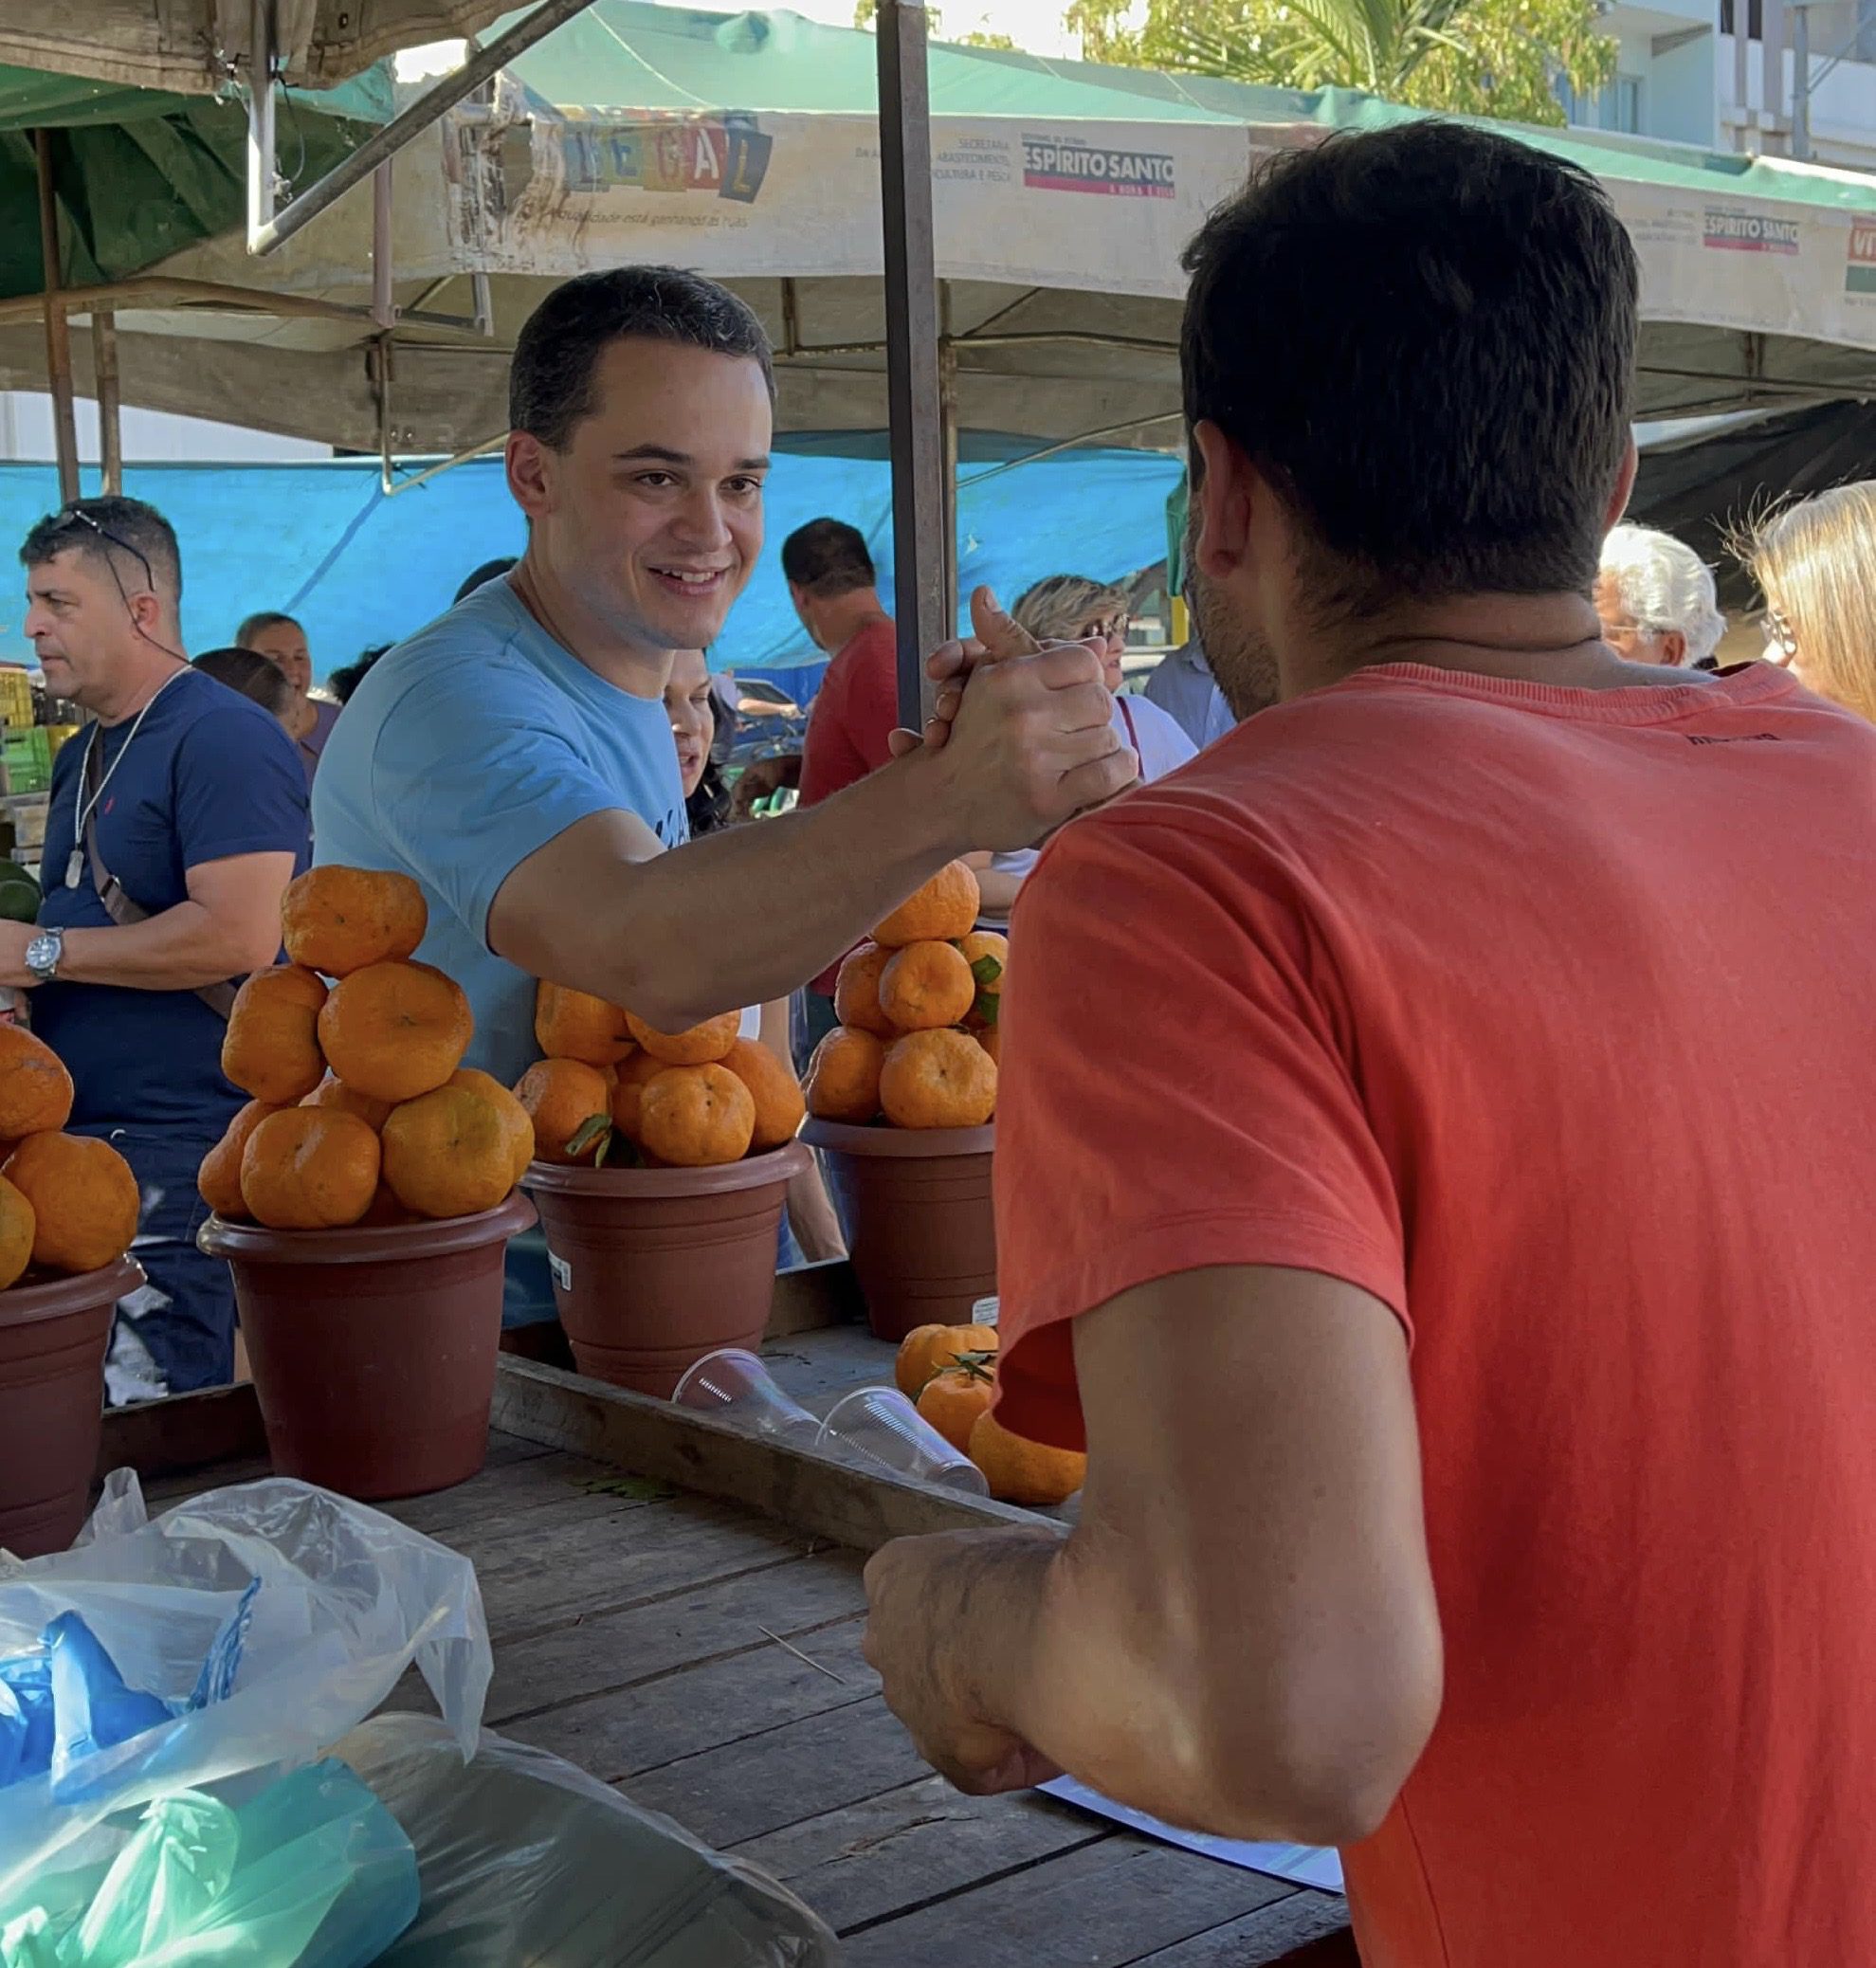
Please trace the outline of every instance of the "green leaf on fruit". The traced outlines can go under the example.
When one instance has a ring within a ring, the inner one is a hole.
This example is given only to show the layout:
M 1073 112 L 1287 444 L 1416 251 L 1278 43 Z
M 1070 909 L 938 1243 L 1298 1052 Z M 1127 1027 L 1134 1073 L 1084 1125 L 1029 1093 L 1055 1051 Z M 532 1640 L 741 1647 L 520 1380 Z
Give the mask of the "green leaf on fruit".
M 566 1144 L 564 1152 L 574 1161 L 581 1160 L 599 1148 L 603 1159 L 603 1146 L 612 1132 L 610 1114 L 599 1113 L 588 1118 Z
M 980 987 L 988 987 L 997 982 L 1002 976 L 1005 965 L 993 955 L 986 954 L 976 958 L 971 965 L 972 975 Z

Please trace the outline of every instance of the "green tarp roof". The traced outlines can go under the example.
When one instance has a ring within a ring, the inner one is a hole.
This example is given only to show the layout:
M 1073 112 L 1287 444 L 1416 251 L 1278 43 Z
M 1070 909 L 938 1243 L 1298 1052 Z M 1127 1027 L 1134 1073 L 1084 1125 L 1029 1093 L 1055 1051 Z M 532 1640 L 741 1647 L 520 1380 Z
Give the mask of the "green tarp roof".
M 0 298 L 38 293 L 44 286 L 32 131 L 51 130 L 54 182 L 59 202 L 64 280 L 71 285 L 128 278 L 191 244 L 244 223 L 246 116 L 244 102 L 121 87 L 59 75 L 0 66 Z M 306 186 L 347 155 L 392 108 L 389 75 L 379 69 L 329 92 L 288 91 L 277 114 L 282 164 L 298 185 Z

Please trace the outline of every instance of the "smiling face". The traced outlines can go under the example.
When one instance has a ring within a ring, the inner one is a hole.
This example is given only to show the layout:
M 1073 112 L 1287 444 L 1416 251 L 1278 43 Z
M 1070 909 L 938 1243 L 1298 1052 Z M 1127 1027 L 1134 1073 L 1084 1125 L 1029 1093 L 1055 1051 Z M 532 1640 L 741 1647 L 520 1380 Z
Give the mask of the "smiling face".
M 711 683 L 704 653 L 697 648 L 675 651 L 663 697 L 677 750 L 683 793 L 687 798 L 702 780 L 715 730 L 711 702 Z
M 756 564 L 763 538 L 762 487 L 768 467 L 774 416 L 761 366 L 753 359 L 639 337 L 617 340 L 602 350 L 593 369 L 591 413 L 578 419 L 560 451 L 526 432 L 512 433 L 508 445 L 509 485 L 533 523 L 530 551 L 584 611 L 622 644 L 648 653 L 701 648 L 715 640 Z
M 304 633 L 298 624 L 289 621 L 271 624 L 251 635 L 248 647 L 274 664 L 297 691 L 302 696 L 311 688 L 313 678 L 308 643 Z

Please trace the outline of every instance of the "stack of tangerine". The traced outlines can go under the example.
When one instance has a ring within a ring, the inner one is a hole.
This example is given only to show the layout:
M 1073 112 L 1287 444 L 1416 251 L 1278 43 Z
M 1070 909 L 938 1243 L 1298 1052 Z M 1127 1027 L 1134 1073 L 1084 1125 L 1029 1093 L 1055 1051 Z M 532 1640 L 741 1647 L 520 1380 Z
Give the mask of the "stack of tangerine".
M 866 1126 L 881 1118 L 899 1128 L 974 1128 L 991 1121 L 996 1105 L 999 1047 L 997 1017 L 1008 947 L 1005 937 L 974 929 L 980 900 L 975 875 L 964 862 L 949 864 L 875 928 L 872 938 L 848 956 L 839 971 L 834 1007 L 841 1025 L 819 1045 L 808 1070 L 807 1105 L 817 1119 Z
M 925 1325 L 914 1329 L 902 1343 L 895 1360 L 895 1381 L 924 1420 L 980 1469 L 994 1499 L 1033 1506 L 1060 1504 L 1084 1485 L 1086 1455 L 1040 1444 L 1009 1430 L 990 1412 L 995 1398 L 999 1338 L 996 1327 Z
M 237 993 L 223 1048 L 223 1071 L 251 1098 L 200 1166 L 201 1195 L 223 1219 L 296 1231 L 472 1215 L 495 1208 L 510 1194 L 534 1155 L 533 1127 L 514 1094 L 484 1073 L 460 1067 L 474 1029 L 468 999 L 452 978 L 410 958 L 427 931 L 427 907 L 415 882 L 396 873 L 324 866 L 296 879 L 282 900 L 282 928 L 288 963 L 252 975 Z
M 71 1276 L 103 1268 L 125 1256 L 137 1233 L 139 1211 L 139 1185 L 122 1155 L 102 1140 L 62 1133 L 70 1117 L 75 1088 L 66 1068 L 47 1046 L 21 1027 L 0 1027 L 0 1291 L 17 1284 L 29 1268 Z
M 701 1167 L 726 1164 L 779 1148 L 792 1139 L 805 1114 L 804 1099 L 792 1068 L 764 1044 L 738 1037 L 740 1015 L 731 1011 L 679 1032 L 665 1031 L 598 997 L 542 981 L 537 993 L 536 1035 L 544 1056 L 521 1078 L 514 1091 L 533 1122 L 537 1158 L 562 1165 L 632 1159 L 645 1166 Z

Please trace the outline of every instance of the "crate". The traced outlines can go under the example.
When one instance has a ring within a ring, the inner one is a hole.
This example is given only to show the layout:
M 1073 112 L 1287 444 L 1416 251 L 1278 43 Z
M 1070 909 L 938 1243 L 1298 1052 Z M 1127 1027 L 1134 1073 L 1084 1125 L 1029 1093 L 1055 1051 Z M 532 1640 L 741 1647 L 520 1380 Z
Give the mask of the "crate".
M 0 664 L 0 716 L 9 729 L 30 729 L 35 723 L 34 705 L 28 671 L 24 666 L 10 664 Z
M 82 724 L 74 722 L 62 722 L 44 726 L 51 755 L 55 758 L 63 746 L 84 728 Z
M 45 837 L 48 810 L 46 794 L 0 797 L 0 825 L 11 824 L 15 847 L 26 852 L 30 859 L 36 859 Z
M 18 731 L 9 726 L 5 735 L 4 756 L 9 792 L 15 794 L 46 793 L 50 786 L 52 755 L 47 734 L 43 726 Z

